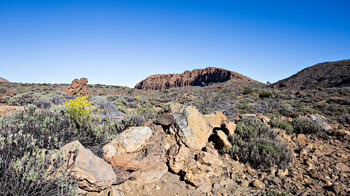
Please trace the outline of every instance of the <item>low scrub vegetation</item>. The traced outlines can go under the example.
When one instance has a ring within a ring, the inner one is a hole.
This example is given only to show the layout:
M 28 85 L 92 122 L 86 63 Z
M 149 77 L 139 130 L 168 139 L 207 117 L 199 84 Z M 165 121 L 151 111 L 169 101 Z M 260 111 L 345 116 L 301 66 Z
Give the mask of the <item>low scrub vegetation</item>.
M 243 118 L 237 122 L 237 128 L 233 136 L 229 137 L 229 141 L 230 141 L 233 147 L 227 151 L 233 159 L 237 157 L 241 162 L 248 162 L 251 166 L 255 168 L 264 170 L 276 165 L 280 168 L 286 168 L 291 159 L 291 155 L 289 151 L 276 138 L 276 136 L 264 123 L 257 119 L 253 118 Z

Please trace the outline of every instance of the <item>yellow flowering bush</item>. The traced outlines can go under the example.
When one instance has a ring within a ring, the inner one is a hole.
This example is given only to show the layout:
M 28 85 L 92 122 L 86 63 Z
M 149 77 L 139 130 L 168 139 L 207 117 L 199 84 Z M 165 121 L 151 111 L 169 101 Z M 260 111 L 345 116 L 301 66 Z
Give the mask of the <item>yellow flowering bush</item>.
M 82 126 L 84 122 L 85 121 L 91 118 L 91 114 L 92 104 L 91 102 L 87 100 L 87 96 L 83 96 L 79 95 L 74 99 L 72 99 L 68 102 L 66 102 L 64 103 L 67 108 L 67 111 L 71 118 L 80 126 Z

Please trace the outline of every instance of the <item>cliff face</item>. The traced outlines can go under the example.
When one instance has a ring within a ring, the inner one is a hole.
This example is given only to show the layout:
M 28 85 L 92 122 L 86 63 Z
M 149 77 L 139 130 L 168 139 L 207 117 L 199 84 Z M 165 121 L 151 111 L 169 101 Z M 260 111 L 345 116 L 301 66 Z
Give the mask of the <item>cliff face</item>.
M 5 79 L 0 77 L 0 83 L 5 83 L 3 82 L 7 83 L 11 83 L 11 82 Z
M 272 84 L 273 88 L 283 88 L 304 89 L 311 89 L 321 87 L 321 88 L 330 87 L 335 87 L 350 86 L 350 60 L 344 60 L 340 61 L 320 63 L 306 68 L 290 77 Z
M 136 84 L 135 88 L 140 89 L 150 89 L 154 90 L 163 89 L 167 89 L 175 87 L 194 86 L 203 86 L 214 83 L 221 83 L 233 79 L 249 81 L 254 81 L 249 78 L 238 73 L 223 69 L 220 68 L 210 67 L 203 69 L 195 69 L 191 71 L 186 71 L 181 74 L 162 74 L 152 75 L 147 78 Z

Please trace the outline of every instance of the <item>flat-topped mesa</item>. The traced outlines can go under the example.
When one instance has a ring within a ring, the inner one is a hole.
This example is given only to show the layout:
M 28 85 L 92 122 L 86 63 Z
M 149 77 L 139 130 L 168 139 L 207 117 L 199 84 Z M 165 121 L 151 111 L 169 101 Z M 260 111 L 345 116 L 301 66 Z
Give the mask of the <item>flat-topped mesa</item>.
M 191 71 L 186 71 L 181 74 L 160 74 L 152 75 L 147 78 L 136 84 L 135 88 L 139 89 L 143 89 L 160 90 L 167 89 L 175 87 L 194 86 L 203 86 L 208 85 L 214 83 L 222 83 L 227 81 L 233 79 L 248 81 L 254 81 L 249 78 L 238 73 L 223 69 L 219 68 L 211 67 L 203 69 L 195 69 Z

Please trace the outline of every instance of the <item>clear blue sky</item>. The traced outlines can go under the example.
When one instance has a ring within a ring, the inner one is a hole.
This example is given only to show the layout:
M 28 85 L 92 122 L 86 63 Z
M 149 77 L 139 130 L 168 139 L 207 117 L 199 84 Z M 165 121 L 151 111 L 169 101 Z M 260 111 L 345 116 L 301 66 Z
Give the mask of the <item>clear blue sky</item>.
M 127 0 L 123 1 L 113 0 L 0 0 L 0 76 L 14 82 L 45 83 L 70 83 L 74 78 L 89 77 L 89 83 L 95 83 L 133 86 L 139 81 L 152 74 L 163 73 L 181 73 L 186 70 L 215 66 L 235 71 L 262 82 L 274 82 L 289 76 L 306 67 L 320 62 L 350 59 L 350 0 L 344 0 L 244 0 L 238 1 L 230 0 Z

